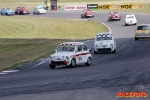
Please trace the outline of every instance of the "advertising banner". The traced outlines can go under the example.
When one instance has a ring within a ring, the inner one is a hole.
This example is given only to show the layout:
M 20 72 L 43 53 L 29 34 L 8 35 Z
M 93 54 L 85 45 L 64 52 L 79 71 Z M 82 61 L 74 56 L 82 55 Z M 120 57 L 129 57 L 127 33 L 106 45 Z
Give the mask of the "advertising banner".
M 65 5 L 65 10 L 80 10 L 87 9 L 87 5 Z
M 106 4 L 108 5 L 103 5 L 99 4 L 98 7 L 98 9 L 102 10 L 109 9 L 143 9 L 144 8 L 144 4 L 117 4 L 119 5 L 115 4 L 108 4 L 110 5 Z
M 98 4 L 87 4 L 87 8 L 90 9 L 98 9 Z

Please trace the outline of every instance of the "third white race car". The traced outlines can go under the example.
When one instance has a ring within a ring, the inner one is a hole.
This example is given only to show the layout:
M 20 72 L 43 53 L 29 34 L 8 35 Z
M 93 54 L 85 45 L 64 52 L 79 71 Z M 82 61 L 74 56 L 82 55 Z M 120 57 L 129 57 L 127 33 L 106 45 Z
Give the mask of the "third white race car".
M 104 33 L 100 33 L 96 34 L 96 36 L 94 46 L 94 54 L 101 53 L 109 52 L 116 53 L 116 43 L 114 39 L 113 34 L 109 32 L 102 32 Z
M 137 24 L 137 20 L 135 16 L 136 15 L 131 14 L 133 15 L 126 15 L 125 22 L 126 27 L 128 25 L 136 25 Z
M 46 14 L 46 10 L 42 7 L 36 7 L 35 9 L 34 7 L 33 14 Z

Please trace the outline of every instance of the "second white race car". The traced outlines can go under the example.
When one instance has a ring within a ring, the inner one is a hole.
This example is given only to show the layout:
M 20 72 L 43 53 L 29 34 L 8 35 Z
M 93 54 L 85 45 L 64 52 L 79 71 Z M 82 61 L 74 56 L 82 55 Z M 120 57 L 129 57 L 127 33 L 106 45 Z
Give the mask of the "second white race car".
M 46 14 L 46 10 L 42 7 L 36 7 L 35 9 L 34 7 L 33 14 Z
M 100 33 L 96 34 L 96 36 L 94 46 L 94 54 L 101 53 L 109 52 L 116 53 L 116 43 L 114 39 L 113 34 L 109 32 L 102 32 L 104 33 Z
M 137 24 L 137 20 L 135 16 L 136 15 L 131 14 L 133 15 L 126 15 L 125 22 L 126 27 L 128 25 L 136 25 Z

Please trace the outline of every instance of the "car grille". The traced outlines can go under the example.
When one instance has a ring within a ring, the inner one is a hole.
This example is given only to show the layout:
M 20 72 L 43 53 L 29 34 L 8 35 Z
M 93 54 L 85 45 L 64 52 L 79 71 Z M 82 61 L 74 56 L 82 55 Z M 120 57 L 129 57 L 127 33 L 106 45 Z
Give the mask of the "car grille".
M 102 48 L 97 50 L 99 51 L 97 52 L 110 52 L 111 50 L 111 48 Z
M 52 65 L 64 65 L 64 61 L 54 61 L 53 60 Z

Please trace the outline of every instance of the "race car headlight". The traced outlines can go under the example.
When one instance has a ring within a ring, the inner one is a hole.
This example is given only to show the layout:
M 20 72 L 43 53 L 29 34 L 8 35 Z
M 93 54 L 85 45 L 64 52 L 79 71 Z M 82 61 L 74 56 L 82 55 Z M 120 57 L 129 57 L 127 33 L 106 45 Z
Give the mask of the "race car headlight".
M 66 55 L 66 59 L 69 59 L 68 55 L 67 57 Z
M 51 59 L 54 57 L 50 56 L 50 60 Z
M 96 44 L 95 47 L 96 48 L 99 46 Z

